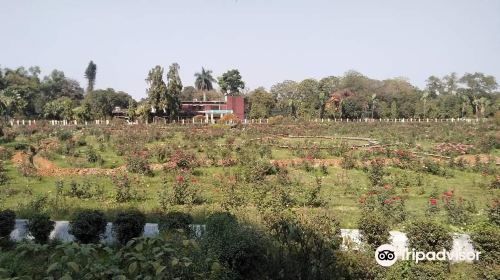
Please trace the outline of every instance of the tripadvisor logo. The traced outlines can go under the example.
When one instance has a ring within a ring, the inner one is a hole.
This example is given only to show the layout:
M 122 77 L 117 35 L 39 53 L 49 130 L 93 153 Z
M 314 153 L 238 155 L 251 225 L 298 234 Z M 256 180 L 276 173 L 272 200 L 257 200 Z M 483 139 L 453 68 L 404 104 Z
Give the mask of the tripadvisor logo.
M 475 261 L 479 260 L 480 252 L 451 252 L 445 249 L 437 252 L 432 251 L 428 252 L 416 251 L 414 248 L 410 251 L 405 251 L 402 255 L 398 255 L 395 247 L 389 244 L 383 244 L 376 249 L 375 254 L 375 259 L 378 264 L 382 266 L 387 267 L 392 266 L 396 261 L 399 258 L 403 260 L 414 260 L 416 264 L 420 261 Z

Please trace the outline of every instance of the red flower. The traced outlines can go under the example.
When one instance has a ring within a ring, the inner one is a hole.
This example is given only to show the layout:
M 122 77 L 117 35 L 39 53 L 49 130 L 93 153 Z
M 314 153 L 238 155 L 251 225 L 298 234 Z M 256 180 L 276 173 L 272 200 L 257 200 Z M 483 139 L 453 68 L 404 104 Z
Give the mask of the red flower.
M 393 201 L 390 199 L 386 199 L 382 202 L 385 204 L 389 204 Z
M 387 190 L 391 188 L 392 187 L 388 184 L 386 184 L 382 187 L 385 187 L 383 188 Z
M 429 199 L 431 205 L 433 206 L 437 205 L 437 199 L 432 197 Z
M 184 177 L 180 175 L 176 177 L 176 180 L 179 184 L 180 183 L 184 181 Z

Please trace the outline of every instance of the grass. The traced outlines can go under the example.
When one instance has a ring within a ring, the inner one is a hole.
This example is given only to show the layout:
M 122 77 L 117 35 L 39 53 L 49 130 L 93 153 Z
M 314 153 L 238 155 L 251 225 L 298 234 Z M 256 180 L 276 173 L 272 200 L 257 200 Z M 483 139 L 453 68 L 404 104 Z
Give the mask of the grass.
M 141 183 L 136 188 L 146 194 L 144 200 L 121 203 L 115 202 L 116 187 L 111 178 L 104 176 L 81 176 L 24 178 L 8 159 L 5 165 L 7 175 L 10 179 L 7 185 L 0 186 L 1 191 L 3 207 L 17 210 L 21 216 L 29 213 L 29 205 L 35 198 L 46 195 L 50 201 L 55 199 L 55 186 L 57 181 L 63 181 L 67 191 L 72 180 L 78 183 L 89 182 L 93 185 L 103 186 L 104 194 L 102 198 L 79 199 L 65 196 L 59 204 L 65 205 L 58 212 L 48 208 L 54 219 L 69 219 L 73 212 L 81 208 L 96 208 L 106 212 L 111 216 L 122 208 L 137 208 L 149 214 L 149 220 L 154 222 L 156 213 L 160 212 L 159 193 L 164 187 L 162 171 L 155 171 L 152 177 L 136 175 Z M 388 167 L 386 180 L 394 180 L 404 178 L 422 181 L 422 186 L 413 185 L 405 191 L 397 188 L 397 193 L 406 197 L 406 210 L 411 218 L 425 218 L 430 194 L 436 189 L 440 193 L 447 190 L 454 190 L 456 195 L 474 201 L 479 210 L 473 217 L 472 223 L 478 223 L 486 220 L 486 208 L 491 199 L 500 195 L 499 190 L 492 190 L 487 187 L 494 177 L 476 172 L 445 168 L 451 176 L 445 177 L 393 167 Z M 304 192 L 315 184 L 316 176 L 322 176 L 321 198 L 326 202 L 324 209 L 337 217 L 343 228 L 356 228 L 361 213 L 359 202 L 360 195 L 367 192 L 370 187 L 367 173 L 359 169 L 345 170 L 337 166 L 328 166 L 326 175 L 320 172 L 318 168 L 307 173 L 301 166 L 289 167 L 290 178 L 296 183 L 289 189 L 297 198 L 296 210 L 317 210 L 304 206 Z M 75 148 L 74 152 L 78 157 L 61 155 L 54 151 L 50 152 L 50 160 L 60 168 L 114 168 L 124 165 L 125 159 L 117 154 L 111 142 L 101 144 L 96 136 L 86 134 L 85 139 L 86 145 Z M 203 221 L 207 214 L 221 209 L 220 205 L 222 197 L 219 191 L 220 177 L 228 172 L 238 174 L 237 167 L 215 167 L 197 167 L 200 194 L 205 203 L 201 205 L 185 206 L 171 206 L 172 210 L 183 210 L 193 213 L 197 221 Z M 306 134 L 373 137 L 385 142 L 407 141 L 411 138 L 426 151 L 430 151 L 433 145 L 441 140 L 422 133 L 422 128 L 415 128 L 415 132 L 398 134 L 388 130 L 348 129 L 342 126 L 340 129 L 318 130 L 310 129 Z M 193 143 L 198 143 L 206 146 L 224 144 L 228 137 L 235 137 L 235 146 L 243 143 L 256 135 L 234 134 L 228 130 L 224 132 L 226 136 L 207 141 L 200 141 L 193 138 L 193 142 L 186 140 L 196 136 L 180 130 L 168 131 L 169 136 L 162 140 L 153 140 L 145 143 L 144 148 L 150 148 L 156 145 L 175 144 L 194 153 L 198 159 L 207 158 L 207 153 L 199 151 Z M 282 144 L 295 145 L 339 145 L 339 140 L 282 138 L 278 141 Z M 271 159 L 281 160 L 298 159 L 297 152 L 288 149 L 272 148 Z M 102 165 L 86 162 L 86 154 L 90 146 L 105 160 Z M 250 219 L 258 219 L 258 212 L 252 202 L 238 212 L 241 212 Z M 444 209 L 436 216 L 453 231 L 467 231 L 468 227 L 461 228 L 448 225 Z M 18 137 L 15 142 L 8 143 L 4 146 L 11 149 L 20 143 L 30 143 L 28 137 Z M 341 159 L 331 156 L 327 151 L 321 151 L 320 158 Z M 166 186 L 170 188 L 175 175 L 169 173 Z M 404 222 L 393 226 L 394 230 L 404 228 Z M 453 131 L 445 134 L 447 138 L 458 132 Z M 499 150 L 493 149 L 491 155 L 499 155 Z M 148 161 L 156 163 L 155 157 L 151 156 Z M 237 152 L 232 150 L 231 156 L 236 158 Z M 360 141 L 349 141 L 359 145 Z M 432 129 L 423 130 L 432 133 Z M 252 195 L 251 189 L 247 192 Z

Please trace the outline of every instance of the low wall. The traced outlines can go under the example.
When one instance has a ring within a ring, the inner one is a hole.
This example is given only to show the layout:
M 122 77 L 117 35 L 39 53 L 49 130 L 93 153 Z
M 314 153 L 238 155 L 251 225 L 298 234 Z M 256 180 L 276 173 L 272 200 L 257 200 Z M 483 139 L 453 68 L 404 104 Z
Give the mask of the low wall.
M 471 242 L 470 236 L 466 234 L 453 234 L 453 245 L 451 253 L 468 253 L 475 252 Z M 341 229 L 341 233 L 343 240 L 342 248 L 346 250 L 350 248 L 359 248 L 361 243 L 360 238 L 360 233 L 358 229 Z M 69 221 L 56 221 L 55 228 L 50 234 L 50 238 L 60 240 L 64 242 L 74 241 L 74 237 L 68 232 L 69 226 Z M 391 239 L 391 244 L 397 249 L 398 255 L 400 255 L 407 250 L 407 238 L 405 233 L 397 231 L 390 231 Z M 11 238 L 16 241 L 20 241 L 24 239 L 32 239 L 28 236 L 26 228 L 27 220 L 23 219 L 18 219 L 16 222 L 15 229 L 11 234 Z M 154 223 L 147 223 L 144 228 L 143 236 L 148 237 L 152 237 L 159 234 L 158 224 Z M 106 244 L 111 244 L 114 240 L 112 232 L 112 223 L 108 223 L 106 229 L 102 242 Z M 204 229 L 204 225 L 192 225 L 192 227 L 195 231 L 196 235 L 200 236 Z

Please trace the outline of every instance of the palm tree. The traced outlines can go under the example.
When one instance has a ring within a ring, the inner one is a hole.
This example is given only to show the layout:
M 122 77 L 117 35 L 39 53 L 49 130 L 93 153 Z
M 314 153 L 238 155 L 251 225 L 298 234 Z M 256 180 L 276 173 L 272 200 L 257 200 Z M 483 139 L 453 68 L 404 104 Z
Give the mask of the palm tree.
M 202 71 L 194 74 L 195 78 L 195 85 L 196 89 L 203 92 L 203 101 L 206 101 L 206 91 L 214 90 L 213 89 L 213 87 L 212 82 L 216 82 L 215 78 L 212 75 L 212 71 L 210 70 L 205 70 L 202 66 Z

